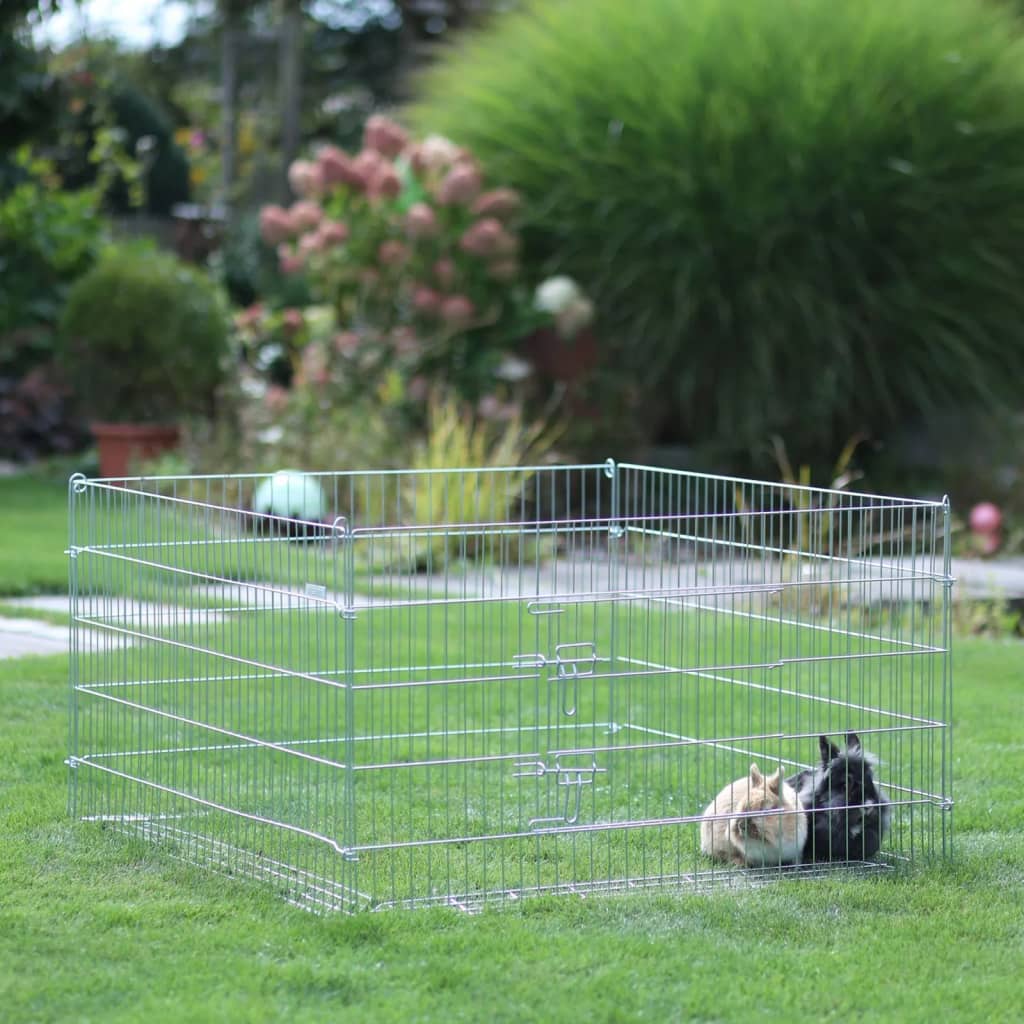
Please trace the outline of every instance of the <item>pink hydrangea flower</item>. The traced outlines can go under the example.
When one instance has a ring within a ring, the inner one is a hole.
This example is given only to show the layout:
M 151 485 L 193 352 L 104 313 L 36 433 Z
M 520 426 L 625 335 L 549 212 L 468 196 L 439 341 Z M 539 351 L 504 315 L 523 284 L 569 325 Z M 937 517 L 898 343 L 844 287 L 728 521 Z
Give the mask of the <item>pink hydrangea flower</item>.
M 383 156 L 375 150 L 364 149 L 352 159 L 352 167 L 355 174 L 359 176 L 364 183 L 367 188 L 379 171 L 387 162 Z
M 299 238 L 297 246 L 297 250 L 303 257 L 307 257 L 313 253 L 322 251 L 325 247 L 319 229 L 316 231 L 308 232 Z
M 442 136 L 434 134 L 428 136 L 421 142 L 412 148 L 409 155 L 413 170 L 418 174 L 437 174 L 447 170 L 462 156 L 464 151 L 450 140 Z
M 476 256 L 485 257 L 496 255 L 507 251 L 509 246 L 509 237 L 501 222 L 494 218 L 485 218 L 472 224 L 462 236 L 459 243 L 462 250 Z
M 482 178 L 478 169 L 472 163 L 464 162 L 455 165 L 448 173 L 441 183 L 438 192 L 438 201 L 443 205 L 469 205 L 476 199 L 480 192 L 482 185 Z
M 436 237 L 439 229 L 438 219 L 433 209 L 428 203 L 419 202 L 410 207 L 406 215 L 405 222 L 407 234 L 414 239 L 420 239 Z
M 397 240 L 389 240 L 380 244 L 378 251 L 378 260 L 384 267 L 396 267 L 402 265 L 408 260 L 410 253 L 407 245 Z
M 279 205 L 269 205 L 262 208 L 260 214 L 260 229 L 263 240 L 269 245 L 277 245 L 288 240 L 295 234 L 297 229 L 294 220 L 289 212 Z
M 499 188 L 481 194 L 473 203 L 470 211 L 477 216 L 503 218 L 509 217 L 518 212 L 522 205 L 522 201 L 520 195 L 512 189 L 504 188 Z
M 442 289 L 448 289 L 454 284 L 457 272 L 455 264 L 450 258 L 445 257 L 436 261 L 433 267 L 433 273 L 435 279 Z
M 304 265 L 304 258 L 291 246 L 283 244 L 278 246 L 277 251 L 279 266 L 282 273 L 288 275 L 301 271 Z
M 395 198 L 400 194 L 402 187 L 401 178 L 393 166 L 389 163 L 380 163 L 369 182 L 367 190 L 369 195 L 374 198 Z
M 425 285 L 421 285 L 415 288 L 413 295 L 413 306 L 418 313 L 425 316 L 433 316 L 439 313 L 441 305 L 441 296 L 437 291 Z
M 327 247 L 344 244 L 348 240 L 349 234 L 349 227 L 344 223 L 339 221 L 327 220 L 320 225 L 319 233 L 323 246 Z
M 289 185 L 295 195 L 305 199 L 317 198 L 322 194 L 324 185 L 323 173 L 319 165 L 307 160 L 296 160 L 290 166 L 288 172 L 288 179 Z
M 407 133 L 394 121 L 382 115 L 373 115 L 367 120 L 364 131 L 364 146 L 377 152 L 390 159 L 397 157 L 405 148 L 408 144 L 409 140 Z
M 291 218 L 297 229 L 301 231 L 307 231 L 318 227 L 323 218 L 323 211 L 319 205 L 309 200 L 301 200 L 294 203 L 290 209 Z
M 326 186 L 344 185 L 361 190 L 366 187 L 366 179 L 356 166 L 354 159 L 337 146 L 326 146 L 318 153 L 318 163 Z
M 475 308 L 473 302 L 466 296 L 459 294 L 445 297 L 441 302 L 440 313 L 442 319 L 449 327 L 458 328 L 467 326 L 472 320 L 475 314 Z

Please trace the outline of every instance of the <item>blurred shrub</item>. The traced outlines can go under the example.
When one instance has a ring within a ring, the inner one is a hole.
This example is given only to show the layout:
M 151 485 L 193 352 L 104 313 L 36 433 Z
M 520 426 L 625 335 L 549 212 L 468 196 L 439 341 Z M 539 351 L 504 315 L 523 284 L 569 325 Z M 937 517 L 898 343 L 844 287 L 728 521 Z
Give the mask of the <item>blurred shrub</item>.
M 302 275 L 283 275 L 279 272 L 276 254 L 265 246 L 261 238 L 258 212 L 240 213 L 232 219 L 225 233 L 222 244 L 210 257 L 211 268 L 220 280 L 233 304 L 248 307 L 258 300 L 271 307 L 304 306 L 311 302 L 309 287 Z
M 126 145 L 130 152 L 137 152 L 139 140 L 147 136 L 155 141 L 154 157 L 146 176 L 146 211 L 153 215 L 167 216 L 174 204 L 188 200 L 190 193 L 188 159 L 173 138 L 171 122 L 149 98 L 132 85 L 126 83 L 116 87 L 111 97 L 111 105 L 117 123 L 126 133 Z M 117 194 L 116 199 L 127 209 L 126 196 Z
M 106 223 L 99 213 L 99 198 L 93 190 L 65 191 L 58 187 L 48 163 L 21 154 L 16 163 L 24 180 L 0 198 L 0 342 L 0 374 L 18 375 L 52 355 L 51 330 L 58 319 L 69 284 L 93 264 L 106 233 Z
M 70 389 L 51 363 L 37 366 L 21 377 L 8 376 L 0 372 L 0 458 L 29 462 L 54 453 L 69 454 L 84 448 L 88 442 L 88 431 L 75 413 L 69 398 Z
M 313 160 L 296 160 L 289 169 L 289 185 L 300 198 L 288 208 L 268 204 L 261 211 L 261 230 L 266 244 L 276 246 L 281 273 L 306 280 L 314 297 L 333 315 L 334 334 L 294 348 L 303 352 L 294 377 L 307 377 L 332 390 L 335 401 L 349 401 L 370 393 L 403 406 L 412 427 L 425 424 L 425 399 L 433 384 L 442 383 L 462 399 L 492 405 L 501 402 L 506 384 L 533 377 L 533 366 L 516 354 L 525 339 L 542 327 L 552 326 L 559 335 L 555 343 L 573 339 L 591 321 L 592 304 L 569 277 L 555 278 L 531 290 L 518 259 L 520 197 L 512 190 L 487 183 L 484 170 L 470 152 L 437 135 L 414 142 L 398 124 L 377 114 L 366 122 L 362 151 L 354 155 L 333 146 L 323 146 Z
M 737 448 L 761 446 L 772 432 L 787 436 L 799 457 L 826 454 L 857 428 L 878 429 L 956 403 L 982 405 L 1017 401 L 1024 364 L 1024 296 L 1019 274 L 1024 250 L 1024 43 L 1013 14 L 985 0 L 805 0 L 785 4 L 730 0 L 564 0 L 558 4 L 532 0 L 461 41 L 425 75 L 412 122 L 472 148 L 493 175 L 526 196 L 526 260 L 577 276 L 598 304 L 608 360 L 649 390 L 647 421 L 678 440 L 718 438 Z
M 205 275 L 146 245 L 138 244 L 109 248 L 96 266 L 72 287 L 61 322 L 61 360 L 79 402 L 90 417 L 97 420 L 158 422 L 177 420 L 182 414 L 208 412 L 223 373 L 228 337 L 226 312 L 219 291 Z
M 94 73 L 87 61 L 76 63 L 62 78 L 67 100 L 54 153 L 58 168 L 67 186 L 75 188 L 91 184 L 101 177 L 107 203 L 114 212 L 126 213 L 138 205 L 133 192 L 134 178 L 141 173 L 145 212 L 155 216 L 168 216 L 173 205 L 189 200 L 189 164 L 184 152 L 175 142 L 171 122 L 156 104 L 131 83 L 120 81 L 100 68 Z M 121 155 L 117 176 L 104 175 L 100 161 L 114 155 Z M 135 156 L 143 165 L 141 169 L 130 166 Z
M 56 327 L 70 284 L 94 263 L 107 232 L 106 221 L 98 214 L 99 196 L 94 188 L 71 193 L 60 189 L 47 162 L 30 158 L 23 150 L 10 162 L 21 182 L 0 197 L 0 457 L 25 460 L 56 452 L 74 451 L 86 438 L 68 398 L 66 386 L 53 366 Z
M 0 19 L 0 188 L 11 176 L 11 165 L 8 157 L 19 146 L 33 137 L 42 135 L 52 125 L 56 110 L 56 92 L 52 78 L 48 75 L 40 54 L 7 28 Z

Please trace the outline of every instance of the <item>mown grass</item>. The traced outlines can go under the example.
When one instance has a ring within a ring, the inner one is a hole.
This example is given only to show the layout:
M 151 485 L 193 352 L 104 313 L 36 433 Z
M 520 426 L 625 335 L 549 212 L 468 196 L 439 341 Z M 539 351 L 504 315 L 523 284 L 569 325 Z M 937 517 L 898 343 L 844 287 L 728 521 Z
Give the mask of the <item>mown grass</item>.
M 418 1021 L 678 1020 L 886 1019 L 929 1022 L 939 1014 L 966 1021 L 1014 1020 L 1019 1008 L 1019 970 L 1024 948 L 1024 749 L 1016 724 L 1024 719 L 1019 645 L 968 640 L 958 646 L 955 756 L 957 839 L 955 860 L 872 877 L 784 882 L 751 892 L 540 900 L 470 918 L 449 910 L 315 917 L 287 905 L 262 889 L 182 866 L 138 841 L 69 821 L 66 815 L 66 659 L 31 658 L 0 665 L 0 688 L 6 714 L 0 720 L 0 1001 L 7 1021 L 288 1020 Z
M 879 661 L 861 658 L 876 642 L 718 612 L 589 603 L 555 616 L 533 616 L 517 601 L 364 609 L 346 623 L 335 612 L 269 611 L 152 625 L 133 617 L 122 623 L 170 641 L 126 647 L 84 635 L 76 665 L 79 769 L 76 790 L 82 815 L 130 813 L 176 822 L 173 843 L 194 831 L 334 879 L 339 873 L 365 904 L 411 899 L 471 898 L 482 892 L 626 878 L 641 879 L 711 868 L 699 855 L 697 826 L 633 828 L 636 821 L 694 818 L 725 782 L 747 773 L 751 760 L 795 771 L 817 758 L 817 732 L 856 729 L 882 760 L 895 814 L 888 851 L 919 857 L 938 841 L 939 812 L 915 794 L 941 794 L 938 736 L 883 711 L 837 709 L 830 701 L 841 696 L 864 708 L 886 707 L 938 718 L 936 655 L 927 653 Z M 163 795 L 183 786 L 197 797 L 324 835 L 359 851 L 359 868 L 324 864 L 324 846 L 296 841 Z M 548 664 L 559 652 L 583 655 L 580 678 L 569 682 Z M 570 818 L 582 828 L 572 835 L 538 834 L 536 821 Z M 102 770 L 112 767 L 167 788 L 157 795 Z M 344 682 L 346 655 L 352 656 L 354 692 L 322 682 Z M 581 770 L 581 789 L 574 794 L 563 771 Z M 245 738 L 273 741 L 287 749 L 264 750 Z M 795 654 L 812 659 L 778 669 L 779 662 Z M 586 831 L 586 825 L 612 823 L 611 830 Z
M 338 1021 L 767 1020 L 868 1018 L 931 1022 L 940 1014 L 961 1021 L 1011 1020 L 1019 1014 L 1019 972 L 1024 953 L 1024 751 L 1019 725 L 1024 720 L 1023 649 L 1019 644 L 971 640 L 957 644 L 954 760 L 956 840 L 954 859 L 871 876 L 782 881 L 753 891 L 538 899 L 471 917 L 447 909 L 316 917 L 288 905 L 269 890 L 181 865 L 161 849 L 67 816 L 67 658 L 53 657 L 0 662 L 0 1015 L 8 1021 Z M 63 486 L 24 486 L 18 531 L 0 544 L 0 592 L 11 593 L 25 566 L 44 582 L 49 549 L 62 547 L 49 589 L 63 590 Z M 60 511 L 61 518 L 31 515 L 32 495 Z M 29 558 L 28 538 L 44 558 Z
M 103 563 L 94 562 L 87 574 L 79 573 L 80 585 L 93 594 L 129 594 L 137 600 L 185 602 L 195 607 L 231 606 L 239 603 L 212 592 L 203 594 L 201 588 L 218 580 L 296 585 L 308 583 L 340 590 L 342 568 L 338 551 L 325 536 L 310 543 L 293 543 L 282 537 L 252 535 L 250 518 L 227 511 L 209 513 L 198 505 L 175 505 L 152 497 L 124 496 L 115 488 L 95 487 L 76 500 L 76 542 L 99 546 L 128 545 L 119 552 L 140 561 L 148 558 L 186 572 L 174 572 L 107 557 Z M 0 478 L 0 598 L 66 593 L 68 588 L 69 503 L 67 473 L 56 470 Z M 408 584 L 381 580 L 379 571 L 372 575 L 356 567 L 355 586 L 360 593 L 385 596 L 393 589 L 413 597 L 414 589 Z M 188 593 L 190 580 L 196 589 Z
M 3 560 L 3 567 L 0 573 L 0 596 L 22 596 L 40 593 L 66 593 L 68 577 L 67 557 L 64 553 L 67 543 L 67 483 L 47 477 L 27 475 L 0 477 L 0 550 Z

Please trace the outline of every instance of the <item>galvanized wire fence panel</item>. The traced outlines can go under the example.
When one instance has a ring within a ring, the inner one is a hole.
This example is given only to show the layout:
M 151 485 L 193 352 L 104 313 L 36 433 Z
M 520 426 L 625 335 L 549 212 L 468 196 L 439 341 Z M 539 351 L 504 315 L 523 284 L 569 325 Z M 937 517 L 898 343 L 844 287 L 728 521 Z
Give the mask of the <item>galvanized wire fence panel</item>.
M 817 761 L 818 735 L 856 732 L 881 761 L 877 776 L 893 805 L 893 824 L 876 865 L 949 853 L 951 834 L 948 507 L 941 504 L 680 473 L 612 462 L 587 466 L 319 475 L 325 513 L 318 523 L 252 512 L 255 477 L 71 480 L 71 795 L 74 814 L 145 835 L 189 862 L 271 882 L 290 900 L 319 910 L 445 903 L 466 908 L 540 892 L 604 892 L 665 885 L 706 886 L 775 877 L 785 868 L 737 869 L 714 864 L 700 853 L 699 818 L 709 799 L 751 765 L 794 772 Z

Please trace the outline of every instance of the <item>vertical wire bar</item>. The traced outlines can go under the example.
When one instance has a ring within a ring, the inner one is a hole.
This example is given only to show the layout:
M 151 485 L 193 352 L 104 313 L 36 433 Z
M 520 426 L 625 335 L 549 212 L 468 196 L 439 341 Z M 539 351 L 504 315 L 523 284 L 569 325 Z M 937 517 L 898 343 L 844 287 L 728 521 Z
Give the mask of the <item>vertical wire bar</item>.
M 952 576 L 951 571 L 951 510 L 948 496 L 944 496 L 942 503 L 943 517 L 942 537 L 943 551 L 942 618 L 943 649 L 942 660 L 942 697 L 941 720 L 944 724 L 942 732 L 941 775 L 941 791 L 944 807 L 941 815 L 942 847 L 943 858 L 953 857 L 954 815 L 952 770 L 953 760 L 953 695 L 951 605 Z
M 85 491 L 84 477 L 80 474 L 70 476 L 68 487 L 68 586 L 69 640 L 68 693 L 68 734 L 67 738 L 69 762 L 67 804 L 69 816 L 74 817 L 79 814 L 79 771 L 74 762 L 79 755 L 79 727 L 80 705 L 78 688 L 81 681 L 81 633 L 79 623 L 79 604 L 78 525 L 79 495 Z

